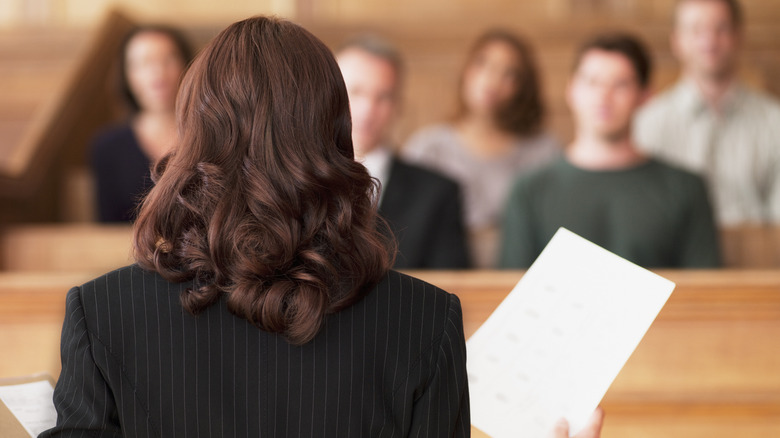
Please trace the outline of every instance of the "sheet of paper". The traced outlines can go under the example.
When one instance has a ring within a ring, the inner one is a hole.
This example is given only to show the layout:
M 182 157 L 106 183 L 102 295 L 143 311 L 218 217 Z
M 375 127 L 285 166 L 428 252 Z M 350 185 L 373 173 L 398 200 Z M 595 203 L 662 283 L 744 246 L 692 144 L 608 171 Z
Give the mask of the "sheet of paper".
M 583 427 L 669 297 L 675 284 L 607 251 L 567 230 L 561 228 L 517 285 L 467 343 L 472 424 L 494 438 L 545 437 L 560 417 L 568 419 L 572 436 Z
M 22 425 L 31 437 L 36 437 L 42 432 L 56 425 L 57 414 L 53 402 L 53 387 L 49 381 L 43 380 L 28 383 L 0 386 L 0 399 Z

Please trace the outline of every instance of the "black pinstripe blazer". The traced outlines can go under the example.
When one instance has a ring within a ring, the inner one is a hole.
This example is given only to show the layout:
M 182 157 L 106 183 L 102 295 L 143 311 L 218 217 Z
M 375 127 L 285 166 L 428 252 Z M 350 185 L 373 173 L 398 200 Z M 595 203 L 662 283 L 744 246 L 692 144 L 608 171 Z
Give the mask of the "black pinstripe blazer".
M 327 317 L 323 328 L 312 342 L 294 347 L 278 335 L 270 334 L 229 313 L 223 300 L 195 318 L 181 308 L 178 296 L 186 284 L 173 284 L 135 265 L 109 273 L 68 292 L 67 311 L 63 327 L 61 350 L 63 368 L 53 396 L 58 415 L 57 426 L 40 437 L 322 437 L 431 437 L 468 436 L 470 432 L 469 404 L 460 303 L 457 298 L 419 280 L 392 271 L 356 305 Z

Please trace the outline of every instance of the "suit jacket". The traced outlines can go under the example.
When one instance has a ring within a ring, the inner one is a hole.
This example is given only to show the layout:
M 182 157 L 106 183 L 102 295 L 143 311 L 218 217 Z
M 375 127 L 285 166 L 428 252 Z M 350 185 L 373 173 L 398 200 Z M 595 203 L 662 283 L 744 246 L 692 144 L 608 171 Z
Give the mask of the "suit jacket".
M 229 313 L 223 299 L 198 316 L 189 315 L 179 304 L 179 293 L 191 284 L 173 284 L 135 265 L 106 274 L 68 292 L 61 348 L 63 368 L 53 396 L 58 415 L 57 426 L 40 437 L 383 437 L 417 436 L 424 437 L 468 436 L 470 429 L 469 404 L 460 303 L 456 297 L 419 280 L 392 271 L 359 302 L 340 312 L 327 316 L 323 327 L 314 340 L 302 346 L 293 346 L 277 335 L 266 332 Z
M 395 269 L 457 269 L 468 268 L 470 264 L 464 229 L 460 190 L 456 182 L 420 167 L 408 164 L 394 158 L 391 164 L 389 178 L 383 191 L 379 212 L 388 222 L 397 239 L 399 252 L 395 264 Z

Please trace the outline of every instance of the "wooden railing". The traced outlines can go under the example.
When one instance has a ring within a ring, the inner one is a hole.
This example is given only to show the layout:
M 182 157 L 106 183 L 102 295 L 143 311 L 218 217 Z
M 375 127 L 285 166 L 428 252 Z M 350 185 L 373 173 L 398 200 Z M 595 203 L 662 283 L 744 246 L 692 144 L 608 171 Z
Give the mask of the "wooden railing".
M 608 414 L 604 438 L 687 437 L 780 436 L 780 270 L 722 270 L 718 271 L 663 271 L 659 273 L 678 283 L 677 289 L 605 397 L 603 405 Z M 62 225 L 35 226 L 12 226 L 0 230 L 0 352 L 0 378 L 46 371 L 56 377 L 59 372 L 58 344 L 67 290 L 105 272 L 130 262 L 131 227 L 126 226 Z M 486 319 L 522 276 L 522 271 L 473 271 L 469 272 L 417 272 L 413 274 L 459 296 L 464 310 L 464 326 L 467 336 L 472 334 Z M 769 228 L 747 228 L 727 231 L 745 254 L 759 254 L 762 248 L 776 250 L 779 231 Z
M 780 278 L 780 271 L 659 271 L 662 275 L 677 283 L 677 288 L 651 328 L 606 395 L 602 404 L 608 414 L 603 438 L 694 437 L 778 436 L 780 432 Z M 470 335 L 485 320 L 521 277 L 519 272 L 439 273 L 419 272 L 418 276 L 458 295 L 462 301 L 466 334 Z
M 657 319 L 604 398 L 602 405 L 607 413 L 603 438 L 648 437 L 681 438 L 718 438 L 780 436 L 780 280 L 780 271 L 660 271 L 662 275 L 677 283 L 677 288 Z M 99 272 L 67 273 L 7 273 L 0 273 L 0 352 L 0 378 L 46 371 L 56 377 L 59 373 L 58 343 L 66 290 L 93 277 Z M 522 272 L 510 271 L 482 272 L 418 272 L 414 274 L 459 296 L 463 307 L 465 331 L 468 337 L 484 321 L 522 276 Z
M 64 224 L 66 225 L 18 225 L 0 229 L 0 271 L 21 272 L 104 272 L 129 264 L 131 260 L 131 227 L 127 225 Z
M 748 225 L 722 229 L 720 233 L 720 239 L 724 265 L 731 268 L 780 268 L 780 227 L 767 225 L 763 226 L 757 225 Z

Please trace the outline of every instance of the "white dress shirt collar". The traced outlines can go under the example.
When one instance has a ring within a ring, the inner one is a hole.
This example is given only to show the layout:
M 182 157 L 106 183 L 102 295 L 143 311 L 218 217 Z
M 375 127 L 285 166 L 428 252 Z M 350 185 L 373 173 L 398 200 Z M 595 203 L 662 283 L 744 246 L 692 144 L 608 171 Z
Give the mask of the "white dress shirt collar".
M 391 164 L 392 162 L 392 152 L 389 147 L 381 145 L 366 154 L 361 159 L 357 160 L 366 167 L 370 175 L 378 180 L 380 184 L 380 202 L 385 187 L 389 181 Z

